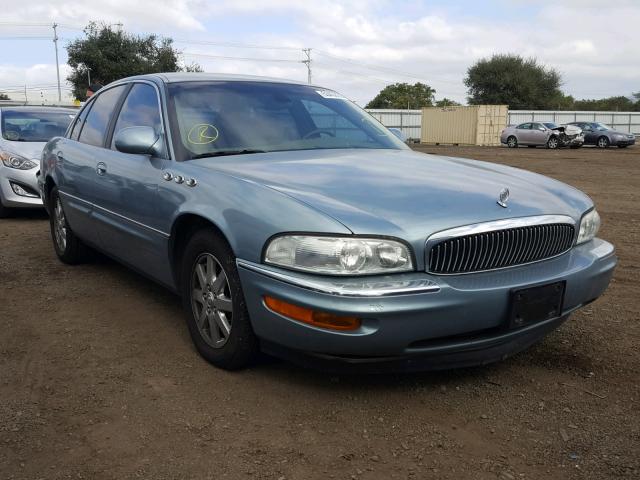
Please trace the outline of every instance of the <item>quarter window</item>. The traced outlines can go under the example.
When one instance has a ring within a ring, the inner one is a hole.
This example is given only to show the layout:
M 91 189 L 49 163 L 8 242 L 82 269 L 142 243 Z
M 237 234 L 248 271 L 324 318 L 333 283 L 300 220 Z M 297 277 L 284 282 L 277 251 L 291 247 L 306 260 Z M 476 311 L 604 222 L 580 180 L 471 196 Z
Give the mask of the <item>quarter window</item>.
M 86 144 L 103 147 L 109 123 L 120 97 L 126 88 L 126 85 L 120 85 L 101 92 L 93 102 L 91 109 L 88 114 L 80 135 L 79 141 Z

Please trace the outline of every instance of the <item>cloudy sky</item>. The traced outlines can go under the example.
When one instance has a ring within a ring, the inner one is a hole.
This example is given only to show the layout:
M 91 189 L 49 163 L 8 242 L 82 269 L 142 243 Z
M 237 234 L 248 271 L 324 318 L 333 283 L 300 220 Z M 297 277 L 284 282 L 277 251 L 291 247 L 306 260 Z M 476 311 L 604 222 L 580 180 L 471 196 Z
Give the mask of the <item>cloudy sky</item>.
M 341 0 L 103 0 L 98 2 L 35 0 L 24 2 L 0 0 L 0 89 L 17 98 L 24 98 L 24 84 L 30 99 L 54 99 L 56 78 L 51 22 L 59 22 L 61 76 L 65 93 L 69 91 L 63 79 L 67 75 L 65 44 L 83 34 L 81 29 L 90 20 L 109 23 L 122 23 L 126 31 L 161 34 L 173 38 L 186 63 L 197 62 L 210 72 L 243 73 L 307 80 L 302 48 L 312 48 L 313 82 L 334 89 L 363 105 L 387 84 L 399 81 L 428 83 L 437 90 L 436 98 L 447 97 L 464 102 L 466 92 L 462 81 L 466 70 L 475 60 L 492 54 L 513 52 L 535 57 L 562 72 L 565 92 L 580 98 L 598 98 L 640 91 L 640 0 L 619 0 L 604 8 L 601 0 L 564 0 L 560 1 L 490 0 Z

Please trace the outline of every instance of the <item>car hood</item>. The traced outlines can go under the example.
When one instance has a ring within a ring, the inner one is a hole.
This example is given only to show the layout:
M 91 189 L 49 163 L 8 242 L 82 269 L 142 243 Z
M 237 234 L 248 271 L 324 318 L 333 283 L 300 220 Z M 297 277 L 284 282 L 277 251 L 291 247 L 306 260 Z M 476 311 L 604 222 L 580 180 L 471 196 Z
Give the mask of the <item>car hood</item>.
M 277 152 L 195 160 L 199 165 L 272 188 L 333 217 L 355 233 L 397 236 L 409 240 L 423 239 L 431 233 L 453 227 L 498 219 L 545 214 L 566 214 L 577 220 L 593 203 L 584 193 L 557 181 L 522 170 L 485 162 L 417 153 L 410 150 L 351 150 L 320 150 Z M 503 188 L 508 188 L 510 192 L 507 208 L 503 208 L 496 203 Z
M 2 149 L 8 152 L 16 154 L 32 160 L 40 161 L 41 155 L 46 142 L 27 142 L 7 141 L 2 142 Z

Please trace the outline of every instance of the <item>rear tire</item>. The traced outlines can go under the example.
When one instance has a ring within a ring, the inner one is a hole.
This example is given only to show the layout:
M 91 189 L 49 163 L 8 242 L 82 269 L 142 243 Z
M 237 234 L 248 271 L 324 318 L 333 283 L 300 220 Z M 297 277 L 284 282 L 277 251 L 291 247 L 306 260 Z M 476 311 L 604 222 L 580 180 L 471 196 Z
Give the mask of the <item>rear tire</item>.
M 86 259 L 87 253 L 87 248 L 84 244 L 74 233 L 68 223 L 64 211 L 59 195 L 57 187 L 55 187 L 51 190 L 50 197 L 50 206 L 49 210 L 51 213 L 49 217 L 51 234 L 55 251 L 58 257 L 62 262 L 72 265 L 81 263 Z
M 253 331 L 241 286 L 233 252 L 225 240 L 212 229 L 203 229 L 195 233 L 186 244 L 180 267 L 180 288 L 188 327 L 195 346 L 201 356 L 217 367 L 228 370 L 237 370 L 250 365 L 258 352 L 259 342 Z
M 516 137 L 514 136 L 509 136 L 507 140 L 507 146 L 510 148 L 515 148 L 518 146 L 518 142 Z
M 609 139 L 605 136 L 602 136 L 598 138 L 596 145 L 600 148 L 608 148 L 610 144 L 610 143 Z

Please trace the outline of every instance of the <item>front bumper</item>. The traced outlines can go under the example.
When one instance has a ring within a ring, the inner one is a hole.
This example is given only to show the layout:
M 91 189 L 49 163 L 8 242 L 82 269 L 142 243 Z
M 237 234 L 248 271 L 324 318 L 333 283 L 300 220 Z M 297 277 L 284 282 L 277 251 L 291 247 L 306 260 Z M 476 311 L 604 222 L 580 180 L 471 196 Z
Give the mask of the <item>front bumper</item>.
M 370 364 L 377 370 L 384 364 L 416 369 L 439 368 L 485 363 L 498 360 L 529 346 L 564 321 L 571 312 L 599 297 L 607 288 L 617 261 L 613 245 L 596 238 L 558 257 L 533 264 L 496 271 L 465 275 L 447 276 L 430 275 L 420 272 L 408 274 L 360 279 L 362 296 L 336 291 L 335 282 L 323 277 L 287 272 L 280 269 L 238 260 L 238 268 L 247 305 L 255 333 L 260 337 L 267 350 L 280 356 L 314 358 L 322 363 L 338 361 L 345 365 Z M 506 326 L 510 304 L 511 292 L 516 289 L 560 281 L 567 281 L 562 316 L 514 330 L 508 330 Z M 354 315 L 362 318 L 362 326 L 357 330 L 349 332 L 330 331 L 291 320 L 268 309 L 262 301 L 265 294 L 297 305 L 340 315 Z M 401 293 L 389 291 L 399 286 L 422 285 L 423 289 Z M 323 280 L 328 287 L 322 288 Z
M 7 167 L 0 162 L 0 200 L 3 206 L 11 208 L 38 208 L 43 206 L 42 201 L 39 195 L 39 189 L 36 175 L 39 169 L 35 168 L 28 170 L 20 170 Z M 26 196 L 17 194 L 12 187 L 12 184 L 17 185 L 37 196 Z
M 631 138 L 628 137 L 620 138 L 613 137 L 611 145 L 616 146 L 630 146 L 635 144 L 635 137 Z

